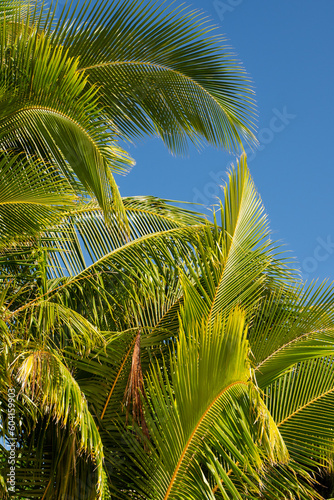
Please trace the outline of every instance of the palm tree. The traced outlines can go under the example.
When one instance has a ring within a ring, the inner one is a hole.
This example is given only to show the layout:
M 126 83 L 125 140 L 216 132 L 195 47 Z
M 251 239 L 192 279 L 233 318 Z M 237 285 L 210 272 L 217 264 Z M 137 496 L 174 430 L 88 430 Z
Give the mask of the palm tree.
M 146 372 L 143 404 L 147 429 L 149 454 L 144 447 L 137 446 L 134 461 L 141 472 L 130 487 L 138 492 L 137 498 L 155 499 L 204 498 L 242 499 L 247 498 L 319 498 L 312 472 L 319 470 L 331 472 L 333 466 L 334 432 L 333 406 L 334 402 L 333 324 L 334 286 L 324 283 L 317 287 L 302 285 L 297 276 L 275 252 L 269 237 L 266 217 L 243 158 L 237 170 L 232 170 L 221 208 L 221 224 L 215 224 L 197 244 L 195 261 L 182 271 L 182 296 L 174 322 L 169 321 L 166 338 L 174 339 L 173 344 Z
M 187 243 L 193 239 L 190 230 L 196 233 L 202 225 L 199 217 L 180 209 L 169 206 L 161 200 L 123 200 L 131 230 L 130 239 L 126 244 L 117 224 L 107 227 L 103 224 L 102 212 L 95 205 L 75 213 L 71 211 L 70 220 L 54 230 L 67 234 L 77 228 L 83 242 L 91 241 L 90 252 L 106 251 L 115 264 L 99 259 L 95 265 L 101 265 L 100 269 L 86 267 L 73 276 L 58 277 L 57 261 L 63 253 L 53 253 L 55 278 L 48 278 L 48 262 L 45 248 L 41 248 L 33 256 L 29 254 L 27 259 L 3 264 L 2 320 L 3 336 L 2 362 L 3 372 L 1 395 L 4 409 L 8 407 L 7 397 L 8 387 L 14 387 L 17 394 L 22 391 L 17 412 L 20 416 L 20 423 L 17 428 L 18 447 L 17 468 L 22 474 L 21 482 L 17 479 L 22 497 L 69 498 L 107 498 L 108 482 L 113 486 L 113 480 L 104 456 L 106 449 L 101 437 L 103 432 L 106 440 L 123 439 L 115 427 L 112 436 L 108 426 L 116 427 L 115 423 L 90 405 L 88 394 L 101 387 L 101 381 L 96 378 L 106 370 L 115 370 L 133 341 L 135 327 L 126 325 L 135 320 L 136 311 L 131 309 L 133 302 L 128 286 L 140 287 L 146 267 L 152 281 L 152 291 L 160 278 L 159 270 L 144 262 L 151 257 L 162 259 L 170 265 L 183 255 L 191 255 Z M 81 251 L 72 251 L 65 262 L 71 270 L 82 263 L 75 258 Z M 107 452 L 115 459 L 114 453 L 124 452 L 114 443 Z M 9 437 L 7 418 L 3 426 L 4 436 Z M 96 238 L 102 226 L 105 238 Z M 100 417 L 107 422 L 107 428 L 101 427 Z M 131 272 L 124 275 L 126 262 Z M 72 471 L 76 471 L 77 480 L 72 480 Z M 121 414 L 119 422 L 126 421 Z M 118 262 L 119 271 L 114 266 Z M 63 254 L 67 256 L 66 247 Z
M 163 259 L 189 254 L 190 226 L 196 231 L 202 222 L 199 217 L 152 198 L 121 200 L 113 175 L 127 170 L 134 163 L 119 145 L 119 138 L 128 140 L 148 133 L 160 136 L 172 152 L 184 152 L 188 138 L 197 145 L 203 139 L 212 144 L 232 149 L 241 146 L 242 139 L 253 141 L 251 117 L 253 112 L 252 92 L 246 74 L 222 46 L 221 40 L 210 35 L 209 26 L 198 13 L 157 9 L 153 2 L 96 3 L 65 7 L 59 20 L 55 20 L 55 10 L 38 6 L 2 1 L 0 5 L 1 46 L 0 101 L 1 187 L 0 191 L 2 296 L 1 389 L 3 445 L 10 436 L 6 411 L 8 404 L 8 387 L 20 390 L 17 458 L 18 471 L 17 480 L 21 497 L 68 498 L 107 497 L 108 481 L 101 436 L 87 398 L 76 379 L 80 370 L 75 364 L 99 348 L 107 353 L 112 329 L 117 329 L 123 312 L 108 304 L 110 293 L 101 284 L 101 272 L 90 276 L 85 259 L 97 259 L 109 252 L 117 254 L 127 241 L 129 255 L 136 239 L 142 239 L 143 255 L 148 250 Z M 93 314 L 79 303 L 85 288 L 98 292 Z M 124 289 L 115 286 L 119 278 L 105 270 L 103 274 L 120 295 L 120 300 L 125 298 Z M 68 296 L 68 287 L 75 286 L 69 277 L 85 271 L 85 277 L 75 277 L 76 294 Z M 157 251 L 155 240 L 168 242 L 166 249 Z M 72 471 L 77 471 L 78 481 L 69 481 Z M 92 479 L 86 485 L 82 481 L 89 471 Z M 6 448 L 2 446 L 2 460 L 9 458 Z M 6 480 L 2 477 L 3 496 L 7 491 Z M 98 233 L 102 226 L 103 239 Z
M 146 133 L 159 135 L 172 152 L 183 152 L 188 139 L 196 144 L 202 139 L 220 147 L 235 148 L 244 140 L 252 140 L 251 123 L 252 101 L 249 83 L 239 65 L 221 49 L 220 40 L 208 34 L 209 26 L 198 14 L 127 1 L 65 8 L 58 22 L 53 11 L 1 2 L 0 168 L 1 266 L 0 318 L 1 338 L 0 404 L 2 433 L 1 452 L 2 471 L 8 466 L 10 437 L 15 433 L 16 498 L 73 499 L 135 498 L 139 499 L 320 498 L 316 477 L 333 469 L 333 301 L 334 287 L 328 284 L 304 286 L 271 240 L 266 217 L 243 156 L 224 190 L 220 214 L 212 224 L 199 215 L 152 197 L 121 198 L 112 174 L 126 169 L 132 162 L 117 141 L 122 138 L 131 140 Z M 9 418 L 9 394 L 15 393 L 15 431 Z M 3 472 L 0 481 L 3 498 L 11 494 Z
M 47 278 L 45 252 L 41 252 L 33 286 L 17 287 L 9 283 L 3 294 L 3 326 L 7 349 L 3 349 L 2 395 L 9 382 L 22 392 L 17 402 L 21 417 L 19 459 L 21 498 L 55 498 L 135 498 L 139 499 L 224 498 L 324 498 L 317 492 L 316 471 L 331 472 L 333 452 L 333 319 L 334 287 L 328 284 L 304 286 L 271 240 L 266 216 L 243 157 L 236 169 L 232 169 L 222 200 L 220 222 L 205 223 L 192 214 L 156 201 L 163 210 L 154 214 L 152 200 L 124 200 L 134 238 L 129 242 L 116 244 L 118 233 L 103 226 L 99 209 L 72 219 L 67 226 L 81 228 L 82 239 L 95 251 L 105 253 L 96 262 L 72 276 Z M 151 217 L 152 231 L 147 233 L 145 221 L 140 235 L 139 210 Z M 97 228 L 105 230 L 102 247 L 94 250 Z

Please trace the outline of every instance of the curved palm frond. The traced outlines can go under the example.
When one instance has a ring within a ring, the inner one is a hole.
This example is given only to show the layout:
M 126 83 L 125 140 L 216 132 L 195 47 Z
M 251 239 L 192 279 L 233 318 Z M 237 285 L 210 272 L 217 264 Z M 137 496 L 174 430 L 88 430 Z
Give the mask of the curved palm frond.
M 249 78 L 235 58 L 226 47 L 222 38 L 209 34 L 215 29 L 199 11 L 188 11 L 181 7 L 172 9 L 165 5 L 159 7 L 155 1 L 145 2 L 127 0 L 123 2 L 98 2 L 92 6 L 87 2 L 75 8 L 66 7 L 51 36 L 56 44 L 62 44 L 72 56 L 80 59 L 80 71 L 87 75 L 89 85 L 97 85 L 100 89 L 97 95 L 107 115 L 122 133 L 131 137 L 147 133 L 157 133 L 164 141 L 171 151 L 179 152 L 185 150 L 187 137 L 197 144 L 202 137 L 212 144 L 230 149 L 242 147 L 242 140 L 254 142 L 253 127 L 254 103 Z M 72 23 L 66 22 L 71 15 Z M 50 22 L 47 28 L 43 29 L 52 29 Z
M 42 239 L 45 245 L 50 251 L 49 256 L 54 276 L 67 274 L 75 275 L 84 271 L 87 266 L 111 254 L 128 243 L 135 242 L 146 236 L 154 237 L 164 232 L 175 230 L 175 239 L 181 237 L 182 229 L 203 225 L 205 221 L 204 217 L 192 211 L 172 205 L 170 201 L 147 196 L 122 198 L 128 225 L 128 234 L 119 226 L 117 217 L 112 216 L 109 225 L 106 226 L 102 211 L 96 202 L 81 205 L 65 214 L 60 224 L 56 225 L 50 230 L 46 231 Z M 177 237 L 178 228 L 181 232 Z
M 281 493 L 286 494 L 291 491 L 295 480 L 293 471 L 289 469 L 289 457 L 284 443 L 277 428 L 268 411 L 249 381 L 249 371 L 244 313 L 237 308 L 226 321 L 217 317 L 213 326 L 197 325 L 193 323 L 184 310 L 175 357 L 171 354 L 171 371 L 167 372 L 156 365 L 149 375 L 145 393 L 148 400 L 146 419 L 154 450 L 148 457 L 140 456 L 139 463 L 145 476 L 153 478 L 146 483 L 138 481 L 139 493 L 148 499 L 196 498 L 256 498 L 260 493 L 265 498 L 272 498 L 277 489 L 279 479 L 274 480 L 275 474 L 285 479 L 281 483 Z M 264 490 L 261 476 L 266 468 L 273 467 L 280 463 L 281 471 L 274 472 L 271 483 L 267 482 Z M 301 498 L 314 498 L 306 482 L 304 487 L 296 482 Z M 184 331 L 184 326 L 190 330 Z
M 107 498 L 106 494 L 108 489 L 104 469 L 103 447 L 99 433 L 93 418 L 88 409 L 86 400 L 77 383 L 56 352 L 43 349 L 26 353 L 18 359 L 17 366 L 17 371 L 18 380 L 22 387 L 22 391 L 36 403 L 40 405 L 40 412 L 45 414 L 49 413 L 54 420 L 64 426 L 69 425 L 72 432 L 78 435 L 78 441 L 75 453 L 82 452 L 93 458 L 97 469 L 97 487 L 96 498 L 101 499 Z M 63 489 L 61 484 L 55 485 L 60 494 L 64 495 L 66 491 L 66 481 Z M 49 484 L 51 492 L 47 497 L 54 498 L 52 477 Z M 44 494 L 48 492 L 47 488 Z
M 248 79 L 241 67 L 223 47 L 219 38 L 208 34 L 212 29 L 198 13 L 157 7 L 153 1 L 144 6 L 138 1 L 109 4 L 99 1 L 92 9 L 88 3 L 80 7 L 66 6 L 58 23 L 54 26 L 54 12 L 33 5 L 29 8 L 22 6 L 16 9 L 15 20 L 3 18 L 0 26 L 1 38 L 2 69 L 0 73 L 0 143 L 4 149 L 21 150 L 33 157 L 39 157 L 56 166 L 77 192 L 95 195 L 108 220 L 112 210 L 127 227 L 124 208 L 112 173 L 125 172 L 133 162 L 117 143 L 118 137 L 140 133 L 158 133 L 172 151 L 184 150 L 188 137 L 196 143 L 202 137 L 213 144 L 231 149 L 242 146 L 242 139 L 254 140 L 248 117 L 253 105 Z M 2 10 L 6 10 L 8 4 L 4 1 Z
M 95 195 L 106 215 L 110 215 L 111 203 L 116 213 L 124 215 L 119 193 L 111 172 L 124 172 L 132 165 L 132 161 L 125 152 L 115 142 L 115 134 L 110 131 L 110 126 L 106 124 L 97 101 L 95 88 L 86 89 L 86 77 L 77 71 L 78 61 L 72 58 L 63 47 L 53 45 L 48 37 L 28 21 L 31 21 L 28 13 L 26 19 L 23 15 L 16 23 L 4 19 L 0 25 L 1 38 L 2 68 L 0 75 L 0 100 L 1 104 L 0 123 L 0 147 L 5 150 L 24 151 L 26 155 L 43 158 L 51 165 L 55 165 L 78 192 L 84 192 Z
M 250 332 L 250 339 L 256 367 L 258 383 L 263 389 L 290 368 L 299 362 L 317 357 L 330 355 L 334 353 L 333 347 L 334 329 L 334 289 L 333 284 L 322 283 L 318 288 L 313 282 L 307 287 L 299 287 L 285 291 L 273 290 L 263 297 Z
M 53 168 L 48 167 L 43 161 L 30 162 L 21 154 L 3 156 L 0 161 L 0 250 L 6 249 L 14 244 L 24 243 L 30 239 L 39 238 L 40 233 L 48 228 L 50 224 L 57 225 L 62 219 L 66 211 L 75 206 L 76 196 L 68 182 Z
M 314 467 L 319 466 L 328 468 L 331 472 L 333 468 L 334 448 L 334 437 L 333 433 L 334 421 L 333 413 L 334 397 L 334 377 L 333 356 L 323 357 L 300 362 L 264 390 L 268 406 L 290 452 L 296 461 L 307 466 Z
M 271 240 L 271 235 L 262 203 L 248 170 L 246 158 L 243 156 L 238 163 L 237 168 L 233 167 L 229 175 L 229 180 L 224 189 L 224 195 L 221 205 L 221 225 L 216 222 L 202 232 L 196 244 L 194 257 L 187 262 L 187 272 L 183 273 L 185 282 L 191 285 L 186 287 L 186 293 L 190 293 L 189 300 L 191 306 L 193 317 L 199 321 L 204 315 L 209 323 L 214 321 L 217 314 L 228 314 L 235 306 L 240 305 L 250 314 L 249 321 L 259 301 L 261 301 L 267 287 L 280 287 L 284 290 L 289 288 L 289 273 L 283 258 L 277 258 L 274 245 Z

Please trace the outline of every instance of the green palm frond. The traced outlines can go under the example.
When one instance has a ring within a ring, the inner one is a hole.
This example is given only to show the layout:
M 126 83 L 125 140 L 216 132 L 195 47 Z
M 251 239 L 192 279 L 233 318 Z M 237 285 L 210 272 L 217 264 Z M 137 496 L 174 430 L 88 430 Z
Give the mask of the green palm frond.
M 109 221 L 113 210 L 128 232 L 124 208 L 112 173 L 126 172 L 133 162 L 118 143 L 118 138 L 146 133 L 158 133 L 172 151 L 184 151 L 188 137 L 197 144 L 203 137 L 210 143 L 230 149 L 242 147 L 242 139 L 253 141 L 251 114 L 253 110 L 252 93 L 246 73 L 224 47 L 220 38 L 210 33 L 213 29 L 199 13 L 165 7 L 159 8 L 153 3 L 127 2 L 97 2 L 93 9 L 87 2 L 80 7 L 66 6 L 58 23 L 54 24 L 54 13 L 43 6 L 34 5 L 17 7 L 15 20 L 4 18 L 0 24 L 0 55 L 2 63 L 0 74 L 0 145 L 5 150 L 23 151 L 32 158 L 40 158 L 59 169 L 78 194 L 94 195 Z M 6 11 L 8 4 L 4 2 L 1 10 Z
M 249 299 L 253 302 L 265 277 L 265 273 L 272 262 L 270 234 L 263 206 L 250 175 L 247 165 L 246 158 L 243 154 L 236 169 L 231 170 L 228 184 L 224 189 L 224 199 L 222 207 L 222 218 L 221 229 L 223 237 L 222 248 L 222 265 L 216 285 L 215 293 L 209 314 L 209 321 L 213 321 L 217 313 L 221 314 L 235 301 L 241 302 L 244 293 L 246 304 Z
M 287 463 L 288 456 L 285 446 L 275 425 L 263 403 L 254 408 L 252 401 L 259 403 L 259 398 L 249 384 L 249 365 L 247 360 L 248 346 L 246 339 L 245 316 L 241 310 L 235 310 L 226 321 L 217 317 L 213 326 L 207 327 L 187 322 L 187 313 L 184 309 L 175 356 L 171 354 L 171 369 L 169 374 L 158 366 L 153 367 L 147 383 L 146 392 L 150 409 L 147 419 L 150 436 L 156 450 L 149 463 L 152 480 L 146 485 L 145 498 L 159 499 L 176 498 L 216 498 L 215 493 L 220 492 L 223 498 L 244 498 L 243 494 L 249 490 L 259 494 L 261 470 L 267 459 L 274 463 Z
M 17 16 L 20 11 L 28 10 L 29 3 L 19 0 L 1 0 L 0 5 L 0 21 L 4 19 L 4 18 L 9 19 L 16 20 Z
M 80 71 L 87 75 L 89 85 L 97 85 L 100 89 L 98 97 L 108 117 L 122 133 L 129 136 L 140 135 L 144 133 L 158 133 L 171 151 L 184 151 L 187 137 L 196 143 L 203 137 L 210 143 L 230 149 L 239 147 L 243 139 L 254 142 L 252 131 L 254 110 L 253 94 L 248 76 L 226 46 L 222 38 L 213 33 L 215 29 L 199 11 L 190 11 L 181 7 L 172 9 L 166 4 L 160 6 L 153 2 L 128 1 L 98 2 L 92 6 L 87 2 L 73 9 L 69 6 L 64 12 L 53 32 L 53 40 L 67 49 L 70 55 L 80 60 Z M 71 13 L 72 23 L 65 22 Z
M 258 383 L 263 388 L 270 384 L 292 366 L 301 361 L 333 354 L 334 322 L 333 324 L 334 286 L 325 282 L 317 287 L 313 283 L 306 287 L 280 291 L 275 290 L 263 297 L 250 332 L 250 340 L 256 366 Z
M 64 212 L 75 206 L 76 196 L 68 182 L 61 176 L 60 172 L 41 161 L 37 162 L 27 161 L 23 154 L 2 156 L 0 160 L 0 250 L 4 249 L 13 244 L 17 244 L 39 237 L 40 233 L 52 224 L 56 225 L 63 219 Z
M 216 314 L 227 314 L 237 305 L 242 304 L 245 309 L 251 311 L 263 294 L 268 283 L 275 280 L 282 285 L 282 278 L 285 274 L 284 262 L 277 260 L 270 237 L 270 232 L 262 203 L 249 172 L 245 156 L 242 156 L 236 167 L 231 169 L 228 182 L 224 189 L 224 195 L 221 205 L 221 225 L 216 222 L 204 230 L 196 243 L 196 252 L 191 261 L 187 262 L 187 271 L 184 278 L 186 282 L 196 286 L 187 286 L 186 290 L 191 296 L 189 303 L 194 317 L 199 318 L 206 316 L 209 323 L 214 322 Z
M 88 265 L 119 249 L 128 243 L 134 242 L 149 235 L 153 237 L 170 230 L 173 235 L 173 229 L 176 239 L 178 228 L 182 232 L 183 228 L 201 225 L 206 221 L 200 214 L 175 206 L 171 202 L 153 197 L 138 197 L 122 198 L 129 230 L 127 235 L 119 225 L 117 219 L 114 215 L 106 227 L 102 211 L 96 202 L 81 205 L 65 214 L 60 224 L 53 226 L 52 230 L 46 231 L 42 239 L 49 250 L 50 263 L 53 267 L 55 275 L 67 273 L 73 275 L 83 272 Z
M 14 23 L 4 20 L 0 26 L 1 36 L 2 70 L 0 74 L 0 99 L 1 103 L 0 124 L 0 143 L 3 149 L 22 150 L 27 154 L 45 159 L 49 164 L 57 166 L 65 177 L 77 191 L 84 191 L 95 195 L 106 215 L 110 214 L 112 202 L 115 212 L 124 215 L 119 193 L 111 172 L 124 172 L 132 165 L 132 161 L 125 152 L 115 142 L 115 133 L 110 133 L 110 126 L 106 124 L 97 101 L 95 88 L 86 89 L 86 77 L 77 71 L 78 61 L 72 58 L 63 47 L 52 45 L 50 39 L 33 26 L 29 27 L 21 18 L 21 23 Z
M 78 442 L 76 453 L 82 452 L 93 459 L 96 465 L 98 478 L 97 483 L 97 499 L 106 498 L 106 478 L 103 468 L 103 447 L 99 433 L 93 418 L 88 409 L 87 402 L 77 383 L 58 355 L 50 350 L 44 349 L 26 353 L 17 363 L 18 379 L 22 387 L 22 391 L 40 406 L 41 415 L 49 413 L 56 423 L 70 427 L 73 433 L 78 434 Z
M 333 355 L 310 360 L 299 363 L 273 383 L 265 389 L 266 400 L 272 415 L 278 426 L 291 455 L 297 461 L 308 466 L 325 466 L 331 470 L 333 469 L 334 449 L 334 437 L 333 433 L 334 423 L 334 378 Z

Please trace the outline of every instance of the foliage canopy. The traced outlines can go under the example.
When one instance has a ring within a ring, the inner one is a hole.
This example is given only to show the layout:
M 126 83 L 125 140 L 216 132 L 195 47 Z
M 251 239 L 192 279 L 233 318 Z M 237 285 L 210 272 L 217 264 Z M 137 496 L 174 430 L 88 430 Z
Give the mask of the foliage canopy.
M 133 140 L 145 134 L 158 134 L 172 153 L 183 153 L 189 141 L 199 145 L 201 141 L 229 149 L 242 148 L 242 141 L 253 141 L 253 97 L 248 77 L 200 13 L 153 2 L 121 1 L 66 5 L 58 20 L 54 9 L 39 5 L 26 5 L 0 0 L 0 327 L 1 491 L 3 499 L 10 496 L 7 470 L 12 433 L 9 415 L 9 389 L 15 390 L 16 498 L 73 499 L 201 500 L 206 499 L 321 499 L 317 481 L 333 470 L 334 386 L 334 286 L 328 283 L 304 285 L 277 245 L 272 242 L 267 217 L 243 156 L 230 171 L 218 211 L 212 221 L 168 201 L 150 197 L 121 198 L 114 177 L 133 164 L 119 140 Z

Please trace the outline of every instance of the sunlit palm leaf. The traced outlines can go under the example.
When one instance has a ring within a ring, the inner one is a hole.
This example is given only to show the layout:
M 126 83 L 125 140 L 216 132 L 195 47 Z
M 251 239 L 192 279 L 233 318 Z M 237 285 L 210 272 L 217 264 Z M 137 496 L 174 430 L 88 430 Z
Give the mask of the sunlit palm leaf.
M 21 22 L 13 23 L 4 20 L 0 25 L 1 37 L 2 70 L 0 74 L 1 91 L 0 96 L 1 107 L 0 118 L 0 143 L 4 149 L 24 150 L 26 154 L 42 157 L 60 168 L 63 174 L 77 191 L 84 190 L 95 195 L 106 215 L 110 215 L 112 199 L 114 208 L 119 215 L 124 214 L 117 187 L 111 173 L 125 171 L 132 163 L 128 156 L 114 141 L 115 135 L 106 124 L 97 101 L 95 88 L 86 89 L 86 77 L 77 72 L 78 61 L 71 58 L 63 47 L 52 45 L 49 38 L 29 24 L 29 16 L 26 20 L 22 14 Z
M 219 36 L 210 33 L 215 29 L 199 11 L 189 11 L 183 8 L 172 9 L 165 5 L 158 6 L 156 2 L 150 1 L 144 4 L 138 0 L 128 1 L 100 2 L 91 7 L 88 2 L 65 12 L 54 31 L 53 38 L 57 44 L 61 43 L 69 50 L 69 54 L 80 58 L 80 68 L 88 77 L 89 86 L 96 83 L 101 90 L 98 96 L 108 116 L 124 134 L 131 136 L 146 133 L 158 133 L 172 151 L 184 151 L 187 137 L 196 143 L 203 137 L 212 144 L 232 148 L 240 147 L 242 139 L 253 141 L 254 137 L 251 131 L 254 106 L 249 78 Z M 72 12 L 76 20 L 70 24 L 66 24 L 66 17 Z
M 87 403 L 77 383 L 56 353 L 44 350 L 27 353 L 18 365 L 18 379 L 21 383 L 23 391 L 41 405 L 41 413 L 48 413 L 58 422 L 71 427 L 72 431 L 79 435 L 77 452 L 82 451 L 94 459 L 98 471 L 97 498 L 102 499 L 106 488 L 106 479 L 103 469 L 103 448 L 96 425 L 87 407 Z
M 63 217 L 64 212 L 75 205 L 76 197 L 68 182 L 64 179 L 56 169 L 49 167 L 43 162 L 30 162 L 21 155 L 4 155 L 0 160 L 0 249 L 6 248 L 12 243 L 24 242 L 30 238 L 39 237 L 40 233 L 52 224 L 58 224 Z
M 45 246 L 56 251 L 50 252 L 50 258 L 55 270 L 55 274 L 63 275 L 64 270 L 71 275 L 80 273 L 90 264 L 121 248 L 128 243 L 137 241 L 142 237 L 149 235 L 153 238 L 162 232 L 175 229 L 175 238 L 179 238 L 176 233 L 179 228 L 181 236 L 183 228 L 202 225 L 205 219 L 201 216 L 184 208 L 180 208 L 164 200 L 152 197 L 129 197 L 122 200 L 130 232 L 126 235 L 120 226 L 116 217 L 112 217 L 110 224 L 106 226 L 102 212 L 97 203 L 83 204 L 67 213 L 62 222 L 46 233 L 43 239 Z
M 252 423 L 256 418 L 256 411 L 249 399 L 249 368 L 247 360 L 248 347 L 245 337 L 245 317 L 241 311 L 235 311 L 226 322 L 216 319 L 214 326 L 208 328 L 187 322 L 188 318 L 185 309 L 180 328 L 180 338 L 177 344 L 177 356 L 172 355 L 170 374 L 162 373 L 158 366 L 153 368 L 147 386 L 147 394 L 154 417 L 147 416 L 150 435 L 157 450 L 157 469 L 150 471 L 153 476 L 147 487 L 146 498 L 162 499 L 183 497 L 194 498 L 209 498 L 216 498 L 213 491 L 220 491 L 224 497 L 243 498 L 242 492 L 250 488 L 255 494 L 260 482 L 258 472 L 266 456 L 273 461 L 287 461 L 288 457 L 284 444 L 273 422 L 269 418 L 264 426 L 263 417 L 257 419 L 259 427 L 250 425 L 247 420 L 253 411 Z M 231 480 L 228 471 L 231 467 L 235 477 Z M 248 442 L 247 450 L 243 445 L 242 439 Z M 243 470 L 247 463 L 249 475 Z M 262 411 L 265 416 L 265 407 L 262 403 Z M 221 478 L 216 489 L 217 478 Z M 239 481 L 244 482 L 244 487 L 240 486 Z M 261 439 L 257 432 L 263 433 Z
M 292 366 L 301 361 L 321 356 L 334 354 L 333 342 L 334 336 L 334 287 L 324 282 L 316 288 L 314 283 L 307 287 L 279 291 L 275 290 L 263 297 L 250 332 L 250 340 L 256 366 L 258 383 L 263 388 L 270 384 Z

